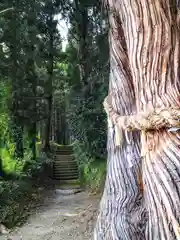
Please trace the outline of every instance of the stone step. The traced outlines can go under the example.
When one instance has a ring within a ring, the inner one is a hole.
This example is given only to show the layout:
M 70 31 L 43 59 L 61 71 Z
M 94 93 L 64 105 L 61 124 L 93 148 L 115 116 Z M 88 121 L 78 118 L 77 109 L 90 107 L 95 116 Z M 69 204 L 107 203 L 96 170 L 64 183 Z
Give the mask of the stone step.
M 76 177 L 63 178 L 58 176 L 57 176 L 53 177 L 58 180 L 63 181 L 74 180 L 75 181 L 76 180 L 77 182 L 78 178 Z
M 63 170 L 70 169 L 78 169 L 78 166 L 74 164 L 70 165 L 54 164 L 53 167 L 57 169 L 65 169 Z
M 61 167 L 65 168 L 68 167 L 66 168 L 73 167 L 77 167 L 78 169 L 78 165 L 77 164 L 72 162 L 64 163 L 58 163 L 54 162 L 53 166 L 56 167 L 62 166 Z
M 66 155 L 68 154 L 56 154 L 53 156 L 58 157 L 67 157 L 65 158 L 69 157 L 73 157 L 73 158 L 75 157 L 71 154 Z
M 73 171 L 79 172 L 79 169 L 77 168 L 68 168 L 64 169 L 66 168 L 62 168 L 58 167 L 60 168 L 54 168 L 53 171 L 60 172 L 72 172 L 70 171 L 75 172 Z
M 70 161 L 54 161 L 53 164 L 56 165 L 68 166 L 69 165 L 74 165 L 78 166 L 77 162 L 72 160 L 68 160 Z
M 67 147 L 62 146 L 62 149 L 60 146 L 57 150 L 56 148 L 53 165 L 53 171 L 54 175 L 53 178 L 60 181 L 60 182 L 64 181 L 79 181 L 79 171 L 77 163 L 74 158 L 73 154 L 73 150 L 72 147 L 67 146 Z
M 61 156 L 57 157 L 55 157 L 54 160 L 57 161 L 68 161 L 69 160 L 74 161 L 76 160 L 72 157 L 67 155 L 67 157 L 63 155 L 64 156 L 59 157 Z
M 57 166 L 59 167 L 55 167 L 52 169 L 59 171 L 78 171 L 79 173 L 79 169 L 76 167 L 69 167 L 63 168 L 65 167 Z
M 57 150 L 56 149 L 55 154 L 60 155 L 64 153 L 65 153 L 65 155 L 69 154 L 69 155 L 73 154 L 73 151 L 71 150 L 66 149 L 68 150 L 64 149 L 61 149 L 63 150 Z
M 66 177 L 68 176 L 63 177 L 59 175 L 54 175 L 54 178 L 60 180 L 66 181 L 71 180 L 77 180 L 80 178 L 77 176 L 70 176 Z
M 59 172 L 79 172 L 78 168 L 65 168 L 67 169 L 63 168 L 54 168 L 54 171 Z
M 58 160 L 60 159 L 54 159 L 54 162 L 59 163 L 66 163 L 71 162 L 69 163 L 73 162 L 77 164 L 77 162 L 75 160 L 71 159 L 64 159 Z
M 77 173 L 64 173 L 54 172 L 54 176 L 59 176 L 65 178 L 73 177 L 78 178 L 79 176 L 80 175 L 76 172 Z
M 59 167 L 54 167 L 54 170 L 61 171 L 65 171 L 69 172 L 70 171 L 78 171 L 79 173 L 79 169 L 76 167 L 69 167 L 63 168 L 65 167 L 57 166 Z
M 62 169 L 58 168 L 60 169 L 54 168 L 53 172 L 54 170 L 54 172 L 65 173 L 73 173 L 75 172 L 79 173 L 79 170 L 77 169 Z
M 68 179 L 70 178 L 77 179 L 79 178 L 79 175 L 77 174 L 69 175 L 71 174 L 67 175 L 63 175 L 58 173 L 54 173 L 54 176 L 59 178 Z
M 79 171 L 75 170 L 76 171 L 66 171 L 66 172 L 54 170 L 54 173 L 64 175 L 75 175 L 73 174 L 79 175 Z
M 55 160 L 62 161 L 63 160 L 67 161 L 65 160 L 71 160 L 76 161 L 74 157 L 72 156 L 66 155 L 68 156 L 64 155 L 60 156 L 59 154 L 59 156 L 55 156 L 54 159 Z
M 56 164 L 60 164 L 64 165 L 63 164 L 65 165 L 72 164 L 70 163 L 75 164 L 77 165 L 76 161 L 72 160 L 64 161 L 59 161 L 55 160 L 54 163 Z
M 72 156 L 73 158 L 73 154 L 71 153 L 62 152 L 62 153 L 55 154 L 54 156 L 63 156 L 67 157 L 68 156 Z
M 70 162 L 54 162 L 54 166 L 65 166 L 63 167 L 68 166 L 78 166 L 76 162 L 72 161 L 68 161 Z

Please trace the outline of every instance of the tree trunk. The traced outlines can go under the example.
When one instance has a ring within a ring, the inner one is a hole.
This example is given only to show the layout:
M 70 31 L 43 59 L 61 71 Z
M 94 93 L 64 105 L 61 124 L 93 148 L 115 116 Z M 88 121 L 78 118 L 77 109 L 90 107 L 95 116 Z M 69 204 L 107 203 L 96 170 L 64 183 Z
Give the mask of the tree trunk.
M 140 172 L 140 161 L 139 138 L 139 134 L 136 132 L 127 134 L 123 133 L 123 144 L 118 147 L 116 146 L 115 131 L 115 126 L 110 123 L 108 129 L 108 163 L 107 174 L 104 192 L 102 198 L 100 206 L 100 210 L 94 235 L 94 240 L 118 240 L 116 239 L 127 240 L 144 239 L 144 234 L 140 224 L 144 213 L 144 210 L 141 203 L 142 199 L 138 179 Z M 117 14 L 113 6 L 109 7 L 113 10 L 109 13 L 110 27 L 110 34 L 109 38 L 110 46 L 110 74 L 109 95 L 114 109 L 121 115 L 130 115 L 135 109 L 135 96 L 132 83 L 132 77 L 130 72 L 130 68 L 126 51 L 126 45 L 123 31 Z
M 29 146 L 32 152 L 32 159 L 35 160 L 36 160 L 36 154 L 37 156 L 36 151 L 36 135 L 37 131 L 36 126 L 36 122 L 32 122 L 34 123 L 31 123 L 31 129 L 29 130 L 30 144 Z
M 88 30 L 87 32 L 89 22 L 88 17 L 88 10 L 83 1 L 78 0 L 74 0 L 75 8 L 75 18 L 77 26 L 77 30 L 79 34 L 79 57 L 79 68 L 81 84 L 81 85 L 84 91 L 85 86 L 86 88 L 88 84 L 87 78 L 88 76 L 88 61 L 87 63 L 88 55 L 88 44 L 87 40 L 88 34 Z
M 45 143 L 43 148 L 45 152 L 49 152 L 50 150 L 50 136 L 52 111 L 53 95 L 53 71 L 54 65 L 53 67 L 54 61 L 54 57 L 53 53 L 54 47 L 54 31 L 53 18 L 54 12 L 53 7 L 53 3 L 51 2 L 49 2 L 49 8 L 50 10 L 49 15 L 50 13 L 48 25 L 49 37 L 49 53 L 47 70 L 48 76 L 48 92 L 49 96 L 47 100 L 48 100 L 48 115 L 46 124 L 45 129 Z
M 36 101 L 37 93 L 37 79 L 35 61 L 36 55 L 36 19 L 36 0 L 30 0 L 28 3 L 29 13 L 27 17 L 28 29 L 28 36 L 29 40 L 28 49 L 28 59 L 26 64 L 27 66 L 26 72 L 27 70 L 27 78 L 29 81 L 31 87 L 32 93 L 32 104 L 33 114 L 35 117 L 34 119 L 33 116 L 30 122 L 29 132 L 30 140 L 30 148 L 32 152 L 32 159 L 35 160 L 37 155 L 36 148 L 36 144 L 37 124 L 37 99 Z
M 43 149 L 45 152 L 49 152 L 50 150 L 50 138 L 51 122 L 52 106 L 52 93 L 48 99 L 48 113 L 45 129 L 45 134 L 44 145 Z
M 62 128 L 61 121 L 61 117 L 60 108 L 62 111 L 62 107 L 61 105 L 57 107 L 56 110 L 57 111 L 56 118 L 56 140 L 58 144 L 62 144 L 62 136 L 61 132 Z
M 24 156 L 23 138 L 23 127 L 19 126 L 18 122 L 19 118 L 18 118 L 13 122 L 17 125 L 14 128 L 14 134 L 15 150 L 15 158 L 23 158 Z
M 19 114 L 18 116 L 19 104 L 19 79 L 18 72 L 19 66 L 18 62 L 20 49 L 19 50 L 20 40 L 20 36 L 18 28 L 19 28 L 19 0 L 15 0 L 13 3 L 14 10 L 12 15 L 13 15 L 11 22 L 12 34 L 12 41 L 10 47 L 11 51 L 12 63 L 12 70 L 11 68 L 12 76 L 11 75 L 12 83 L 12 101 L 11 122 L 11 126 L 10 126 L 12 129 L 13 139 L 15 146 L 15 152 L 14 157 L 17 158 L 23 158 L 24 153 L 23 144 L 23 134 L 22 127 L 20 123 Z
M 134 1 L 134 5 L 130 4 L 130 1 L 123 0 L 119 6 L 124 17 L 124 23 L 123 27 L 126 34 L 128 45 L 128 51 L 133 79 L 136 91 L 136 95 L 138 111 L 146 111 L 149 109 L 172 107 L 180 107 L 179 76 L 180 33 L 179 26 L 179 14 L 174 1 L 149 0 L 148 4 L 143 0 Z M 149 218 L 146 239 L 180 239 L 180 185 L 179 181 L 180 177 L 180 154 L 179 149 L 180 143 L 179 136 L 179 132 L 170 133 L 167 128 L 158 130 L 143 132 L 141 134 L 143 165 L 144 194 Z
M 161 108 L 180 108 L 179 63 L 180 44 L 179 16 L 179 12 L 176 6 L 176 1 L 152 0 L 145 1 L 143 0 L 122 0 L 113 2 L 120 17 L 125 36 L 127 47 L 127 53 L 135 91 L 137 110 L 137 114 L 142 111 L 146 112 L 150 110 Z M 170 132 L 165 127 L 157 130 L 155 125 L 155 129 L 147 130 L 141 132 L 142 154 L 143 158 L 142 165 L 145 204 L 148 212 L 148 224 L 145 239 L 151 240 L 158 239 L 180 239 L 180 186 L 179 182 L 180 176 L 180 151 L 179 153 L 180 140 L 179 131 Z M 117 53 L 123 58 L 123 54 L 118 49 Z M 126 65 L 124 69 L 128 69 Z

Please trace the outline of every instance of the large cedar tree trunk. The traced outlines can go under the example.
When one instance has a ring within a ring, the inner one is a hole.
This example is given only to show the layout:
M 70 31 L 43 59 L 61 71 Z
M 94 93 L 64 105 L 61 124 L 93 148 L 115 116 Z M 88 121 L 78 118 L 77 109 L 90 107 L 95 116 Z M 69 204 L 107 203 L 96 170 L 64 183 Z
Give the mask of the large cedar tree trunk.
M 133 74 L 133 79 L 136 90 L 136 95 L 138 111 L 145 111 L 149 109 L 168 107 L 179 107 L 180 103 L 179 80 L 180 80 L 179 69 L 180 50 L 179 45 L 180 41 L 179 20 L 178 12 L 176 8 L 175 1 L 155 0 L 145 1 L 144 0 L 134 1 L 134 5 L 130 5 L 129 1 L 122 0 L 124 7 L 120 6 L 125 17 L 125 21 L 133 22 L 133 27 L 124 24 L 124 31 L 127 32 L 127 41 L 129 41 L 129 45 L 128 49 L 130 58 L 131 70 Z M 146 239 L 180 239 L 180 167 L 180 153 L 179 149 L 180 143 L 178 132 L 172 133 L 168 132 L 168 129 L 160 129 L 152 131 L 142 132 L 141 136 L 142 144 L 143 166 L 143 176 L 145 192 L 144 193 L 149 218 Z
M 156 109 L 180 108 L 179 76 L 180 45 L 179 12 L 176 5 L 177 1 L 159 0 L 119 0 L 117 1 L 109 1 L 116 9 L 121 21 L 127 47 L 128 64 L 126 63 L 123 68 L 119 64 L 114 74 L 123 70 L 129 70 L 132 76 L 132 82 L 134 86 L 137 110 L 137 113 L 150 111 L 157 112 Z M 165 240 L 180 239 L 180 157 L 180 153 L 179 149 L 180 143 L 179 131 L 169 132 L 166 126 L 166 122 L 171 117 L 169 113 L 166 120 L 164 117 L 164 127 L 157 121 L 156 125 L 151 126 L 151 130 L 142 128 L 141 135 L 142 175 L 143 173 L 144 193 L 145 204 L 148 214 L 148 221 L 145 239 L 151 240 Z M 116 229 L 120 229 L 118 221 L 115 227 L 112 231 L 113 239 L 139 239 L 134 236 L 130 238 L 123 236 L 126 229 L 121 229 L 121 236 L 115 237 Z M 113 173 L 108 173 L 107 179 L 115 178 L 122 187 L 122 183 L 116 174 L 117 166 Z M 117 52 L 113 55 L 119 54 L 121 59 L 124 59 L 122 52 L 114 48 L 113 37 L 110 43 L 112 48 Z M 153 114 L 149 114 L 148 118 L 141 122 L 142 126 L 147 121 L 151 122 Z M 115 159 L 114 153 L 110 153 L 111 165 L 118 160 Z M 110 210 L 105 218 L 107 220 L 111 211 L 111 206 L 116 206 L 116 200 L 108 207 Z M 121 193 L 125 196 L 125 202 L 131 201 L 131 197 L 126 195 L 126 191 Z M 120 115 L 125 114 L 118 109 L 113 106 L 114 110 Z M 129 92 L 127 86 L 124 90 L 127 98 Z M 105 192 L 109 190 L 112 185 L 106 186 Z M 118 82 L 122 80 L 122 74 L 118 76 Z M 122 98 L 119 105 L 124 106 Z M 121 41 L 116 38 L 116 45 Z M 119 33 L 121 28 L 118 28 Z M 113 31 L 116 29 L 112 27 Z M 125 143 L 123 142 L 122 148 Z M 128 151 L 126 150 L 126 156 Z
M 100 205 L 100 210 L 95 230 L 94 237 L 95 240 L 115 240 L 119 239 L 124 240 L 144 239 L 144 234 L 140 224 L 144 213 L 142 205 L 142 198 L 138 180 L 140 175 L 140 163 L 139 134 L 136 132 L 127 134 L 123 133 L 122 140 L 123 144 L 120 146 L 116 146 L 115 131 L 115 126 L 109 123 L 108 130 L 108 164 L 106 182 L 104 191 Z M 119 17 L 113 5 L 110 5 L 111 10 L 109 14 L 110 26 L 109 43 L 110 41 L 110 74 L 109 93 L 110 99 L 114 109 L 121 115 L 128 115 L 135 111 L 135 96 L 132 83 L 132 78 L 126 49 L 126 45 L 123 31 L 121 26 Z

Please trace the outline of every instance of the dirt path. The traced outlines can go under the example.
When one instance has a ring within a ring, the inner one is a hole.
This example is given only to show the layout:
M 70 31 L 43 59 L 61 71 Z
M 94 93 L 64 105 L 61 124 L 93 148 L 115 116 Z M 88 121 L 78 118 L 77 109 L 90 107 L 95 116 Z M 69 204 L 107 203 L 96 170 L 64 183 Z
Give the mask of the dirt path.
M 59 190 L 56 190 L 50 193 L 50 197 L 44 200 L 44 204 L 37 209 L 35 213 L 31 216 L 26 224 L 19 229 L 12 233 L 9 237 L 1 236 L 0 240 L 6 240 L 4 239 L 13 240 L 88 240 L 92 239 L 92 234 L 97 211 L 99 198 L 96 196 L 89 196 L 87 193 L 83 192 L 71 195 L 67 195 L 67 192 L 65 193 Z

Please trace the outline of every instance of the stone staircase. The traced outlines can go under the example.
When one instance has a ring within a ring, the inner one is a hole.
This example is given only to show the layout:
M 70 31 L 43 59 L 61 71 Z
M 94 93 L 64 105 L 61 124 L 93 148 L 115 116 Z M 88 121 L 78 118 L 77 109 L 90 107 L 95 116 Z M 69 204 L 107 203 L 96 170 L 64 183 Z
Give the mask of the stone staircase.
M 64 146 L 58 148 L 55 153 L 53 168 L 53 178 L 63 183 L 70 181 L 78 181 L 79 177 L 78 165 L 77 164 L 72 154 L 73 154 L 73 150 L 72 147 L 68 146 Z

